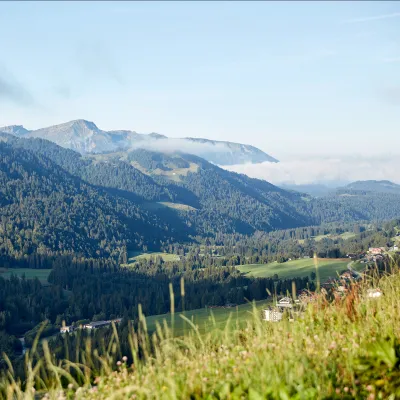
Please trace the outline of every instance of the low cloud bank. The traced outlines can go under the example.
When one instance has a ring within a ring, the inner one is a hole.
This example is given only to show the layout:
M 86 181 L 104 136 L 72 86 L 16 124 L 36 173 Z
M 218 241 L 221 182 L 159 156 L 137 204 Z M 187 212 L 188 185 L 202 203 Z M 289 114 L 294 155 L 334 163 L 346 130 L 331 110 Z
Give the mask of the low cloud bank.
M 138 148 L 143 148 L 143 149 L 161 152 L 173 153 L 178 151 L 191 154 L 214 153 L 223 153 L 228 150 L 227 145 L 223 143 L 215 143 L 213 144 L 209 142 L 204 143 L 192 141 L 188 139 L 165 138 L 163 139 L 150 139 L 146 139 L 141 141 L 132 141 L 131 147 L 135 149 Z
M 359 180 L 388 180 L 400 184 L 400 156 L 384 156 L 379 157 L 365 157 L 315 158 L 289 160 L 278 163 L 243 164 L 223 167 L 228 170 L 239 173 L 243 173 L 251 177 L 256 178 L 263 179 L 275 184 L 301 184 L 320 183 L 324 184 L 343 183 Z

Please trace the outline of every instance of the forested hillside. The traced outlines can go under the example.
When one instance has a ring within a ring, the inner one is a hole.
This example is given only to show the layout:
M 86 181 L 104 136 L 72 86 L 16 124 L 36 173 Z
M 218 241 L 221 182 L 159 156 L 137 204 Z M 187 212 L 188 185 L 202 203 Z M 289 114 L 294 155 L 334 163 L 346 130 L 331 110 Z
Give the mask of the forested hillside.
M 36 153 L 0 142 L 0 202 L 1 206 L 0 227 L 0 253 L 3 258 L 29 259 L 30 255 L 74 253 L 86 256 L 119 257 L 126 253 L 126 248 L 141 248 L 145 246 L 159 246 L 159 241 L 174 238 L 174 228 L 147 211 L 139 207 L 136 203 L 121 196 L 116 196 L 86 183 L 77 177 L 71 175 L 48 158 Z
M 235 234 L 252 234 L 257 231 L 270 231 L 337 221 L 383 220 L 400 216 L 400 196 L 389 193 L 341 193 L 316 199 L 296 192 L 283 190 L 267 182 L 224 170 L 196 156 L 179 153 L 156 153 L 145 150 L 84 156 L 42 139 L 22 139 L 3 133 L 0 137 L 1 195 L 0 199 L 1 231 L 0 253 L 3 260 L 16 259 L 28 265 L 37 265 L 37 258 L 42 255 L 74 253 L 88 257 L 113 257 L 116 261 L 125 262 L 128 250 L 158 249 L 171 243 L 192 241 L 194 237 L 215 237 L 216 233 Z

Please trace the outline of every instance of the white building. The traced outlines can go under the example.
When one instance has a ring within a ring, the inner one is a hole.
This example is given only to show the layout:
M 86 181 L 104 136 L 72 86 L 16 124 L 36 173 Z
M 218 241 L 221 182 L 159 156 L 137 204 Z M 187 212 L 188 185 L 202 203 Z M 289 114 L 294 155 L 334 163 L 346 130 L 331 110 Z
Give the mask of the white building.
M 277 322 L 281 320 L 282 320 L 283 314 L 279 309 L 271 308 L 267 309 L 264 309 L 263 312 L 263 320 L 273 322 Z
M 278 307 L 291 308 L 293 307 L 293 302 L 291 298 L 289 297 L 285 297 L 281 299 L 276 303 L 277 308 Z
M 60 328 L 60 333 L 67 333 L 72 332 L 76 329 L 72 326 L 64 326 Z

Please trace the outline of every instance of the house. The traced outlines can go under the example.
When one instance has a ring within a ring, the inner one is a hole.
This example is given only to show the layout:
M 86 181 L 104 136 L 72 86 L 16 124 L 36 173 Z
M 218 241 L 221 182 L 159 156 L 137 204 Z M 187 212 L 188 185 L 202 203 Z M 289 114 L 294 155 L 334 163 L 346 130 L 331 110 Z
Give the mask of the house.
M 353 259 L 358 257 L 358 255 L 354 253 L 348 253 L 347 255 L 346 253 L 346 257 Z
M 68 333 L 75 331 L 75 327 L 71 326 L 64 326 L 60 328 L 60 332 L 61 334 L 69 332 Z
M 279 322 L 281 319 L 282 321 L 283 314 L 284 313 L 277 308 L 275 308 L 269 307 L 271 308 L 264 309 L 263 312 L 263 320 L 273 322 Z
M 292 302 L 293 303 L 291 298 L 287 297 L 285 297 L 281 299 L 276 303 L 277 308 L 278 307 L 287 308 L 292 308 L 293 306 Z
M 114 320 L 98 321 L 92 322 L 83 326 L 84 329 L 87 329 L 91 330 L 100 328 L 108 326 L 113 322 L 117 324 L 121 322 L 121 319 L 116 319 Z
M 368 252 L 373 255 L 378 255 L 382 254 L 385 250 L 385 248 L 383 247 L 380 247 L 376 248 L 369 248 L 369 251 Z

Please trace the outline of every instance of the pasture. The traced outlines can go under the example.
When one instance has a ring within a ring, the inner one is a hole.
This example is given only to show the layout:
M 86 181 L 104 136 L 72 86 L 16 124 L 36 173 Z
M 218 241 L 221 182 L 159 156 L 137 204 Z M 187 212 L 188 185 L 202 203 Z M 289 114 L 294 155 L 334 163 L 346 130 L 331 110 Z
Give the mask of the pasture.
M 352 232 L 343 232 L 343 233 L 338 235 L 332 234 L 320 235 L 313 237 L 314 240 L 318 242 L 325 238 L 334 240 L 336 239 L 340 239 L 347 240 L 356 237 L 356 234 Z
M 33 279 L 37 277 L 41 282 L 42 283 L 48 283 L 48 277 L 51 271 L 51 269 L 39 269 L 17 268 L 0 268 L 0 276 L 4 278 L 4 279 L 8 279 L 10 278 L 12 274 L 21 277 L 22 277 L 24 274 L 26 279 Z
M 275 262 L 267 264 L 252 264 L 237 266 L 237 267 L 242 273 L 257 277 L 273 277 L 276 273 L 280 279 L 310 276 L 311 272 L 317 272 L 314 263 L 314 259 L 310 258 L 311 259 L 303 259 L 288 261 L 284 263 L 279 263 Z M 318 272 L 320 281 L 323 282 L 327 280 L 331 277 L 336 278 L 338 273 L 346 269 L 349 262 L 349 259 L 324 259 L 318 258 Z M 359 263 L 354 264 L 354 269 L 361 268 Z
M 141 259 L 145 259 L 149 260 L 151 258 L 161 257 L 165 262 L 172 261 L 179 261 L 180 259 L 179 255 L 161 252 L 152 252 L 142 253 L 144 252 L 130 251 L 132 252 L 128 252 L 128 262 L 129 264 L 140 260 Z
M 184 320 L 181 316 L 182 315 L 189 319 L 197 328 L 200 334 L 204 334 L 215 328 L 221 330 L 225 328 L 229 322 L 229 328 L 236 328 L 238 324 L 244 323 L 253 317 L 254 309 L 259 313 L 268 304 L 273 300 L 262 300 L 257 302 L 244 304 L 228 308 L 205 308 L 183 312 L 176 312 L 173 317 L 171 313 L 146 317 L 147 328 L 150 333 L 155 331 L 157 322 L 162 326 L 166 323 L 171 329 L 173 320 L 174 324 L 174 336 L 181 336 L 193 329 L 188 322 Z

